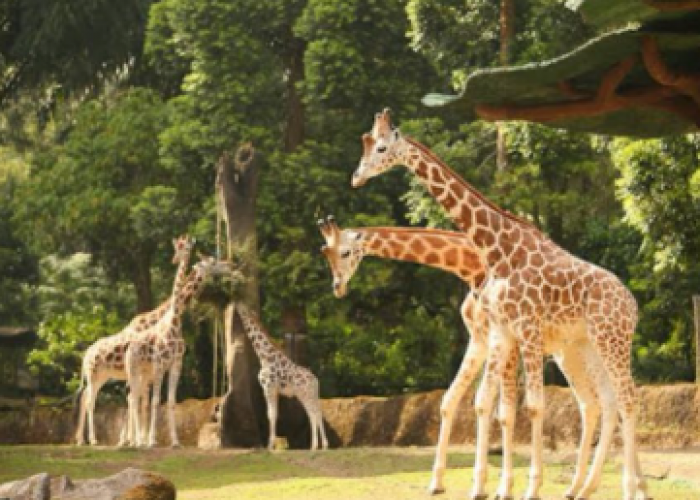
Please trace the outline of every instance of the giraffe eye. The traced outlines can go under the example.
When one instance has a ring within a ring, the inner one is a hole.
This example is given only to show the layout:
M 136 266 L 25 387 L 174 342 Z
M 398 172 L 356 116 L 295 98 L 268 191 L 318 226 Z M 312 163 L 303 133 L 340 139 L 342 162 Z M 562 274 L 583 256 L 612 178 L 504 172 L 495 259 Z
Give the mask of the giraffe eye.
M 341 257 L 344 258 L 344 259 L 349 257 L 351 252 L 349 251 L 351 250 L 345 250 L 345 251 L 341 253 Z
M 387 148 L 387 146 L 380 146 L 377 149 L 377 151 L 378 153 L 382 153 L 386 152 Z

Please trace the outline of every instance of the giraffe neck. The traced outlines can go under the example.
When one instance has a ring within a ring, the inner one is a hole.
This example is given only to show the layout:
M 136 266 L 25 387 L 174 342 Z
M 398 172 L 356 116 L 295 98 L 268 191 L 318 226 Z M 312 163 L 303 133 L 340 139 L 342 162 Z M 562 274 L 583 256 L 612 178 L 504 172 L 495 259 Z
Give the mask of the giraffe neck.
M 272 353 L 276 353 L 284 355 L 277 345 L 273 341 L 252 312 L 245 306 L 238 304 L 238 310 L 246 333 L 251 342 L 256 354 L 260 361 L 261 365 L 270 364 L 270 361 L 276 357 L 269 355 Z
M 462 233 L 432 229 L 378 227 L 350 230 L 363 234 L 363 248 L 366 255 L 417 263 L 440 269 L 454 274 L 474 288 L 478 286 L 483 282 L 485 275 L 485 268 L 467 235 Z
M 429 149 L 417 142 L 410 139 L 405 139 L 406 143 L 402 160 L 417 177 L 435 199 L 444 207 L 455 224 L 468 235 L 474 248 L 491 269 L 504 263 L 508 268 L 520 265 L 521 255 L 513 255 L 514 248 L 525 241 L 546 241 L 546 237 L 530 223 L 502 209 L 487 199 L 446 165 Z
M 204 285 L 206 276 L 199 269 L 195 269 L 188 276 L 182 289 L 173 302 L 173 309 L 176 316 L 180 316 L 189 304 L 201 291 Z
M 190 255 L 188 251 L 185 256 L 183 256 L 179 263 L 175 278 L 171 295 L 169 299 L 169 308 L 172 310 L 177 308 L 177 297 L 181 295 L 188 281 L 188 270 Z

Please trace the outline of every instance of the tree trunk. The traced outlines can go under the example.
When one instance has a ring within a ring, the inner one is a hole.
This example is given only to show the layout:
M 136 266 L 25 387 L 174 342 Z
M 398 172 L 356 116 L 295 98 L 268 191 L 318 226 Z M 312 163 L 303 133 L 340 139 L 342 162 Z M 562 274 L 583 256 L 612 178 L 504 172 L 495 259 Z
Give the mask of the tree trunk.
M 695 336 L 695 349 L 696 347 L 695 366 L 696 372 L 695 377 L 696 385 L 700 385 L 700 295 L 693 295 L 694 322 Z
M 225 338 L 227 351 L 226 370 L 228 389 L 224 396 L 221 412 L 221 426 L 222 446 L 256 447 L 264 444 L 267 436 L 266 423 L 266 408 L 262 391 L 256 378 L 261 366 L 232 303 L 225 310 Z M 236 153 L 235 159 L 225 152 L 220 161 L 220 186 L 230 251 L 245 245 L 251 250 L 244 271 L 246 279 L 242 294 L 237 300 L 243 300 L 256 314 L 259 309 L 259 296 L 256 263 L 255 205 L 257 196 L 260 160 L 259 156 L 251 147 L 243 146 Z
M 305 111 L 302 99 L 298 92 L 297 85 L 304 79 L 304 72 L 303 57 L 304 49 L 303 42 L 297 39 L 293 39 L 290 43 L 290 52 L 286 62 L 288 75 L 287 82 L 287 113 L 285 131 L 285 152 L 293 152 L 298 146 L 302 144 L 305 138 Z
M 501 0 L 500 5 L 500 46 L 499 61 L 502 66 L 508 66 L 512 58 L 512 48 L 515 36 L 515 0 Z M 497 122 L 497 149 L 496 153 L 497 167 L 500 170 L 505 170 L 508 164 L 506 142 L 506 135 L 502 124 Z
M 137 312 L 141 313 L 149 311 L 153 309 L 153 300 L 151 274 L 150 266 L 151 262 L 150 256 L 144 253 L 140 253 L 135 256 L 132 271 L 132 280 L 137 296 Z

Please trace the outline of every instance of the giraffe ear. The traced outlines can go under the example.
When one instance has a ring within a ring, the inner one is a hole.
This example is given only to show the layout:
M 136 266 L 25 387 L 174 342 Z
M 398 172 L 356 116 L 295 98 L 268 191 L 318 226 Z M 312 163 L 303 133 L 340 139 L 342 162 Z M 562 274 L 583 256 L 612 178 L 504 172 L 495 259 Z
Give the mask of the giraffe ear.
M 366 133 L 362 135 L 363 149 L 363 155 L 368 155 L 371 151 L 374 146 L 375 142 L 376 142 L 372 135 Z

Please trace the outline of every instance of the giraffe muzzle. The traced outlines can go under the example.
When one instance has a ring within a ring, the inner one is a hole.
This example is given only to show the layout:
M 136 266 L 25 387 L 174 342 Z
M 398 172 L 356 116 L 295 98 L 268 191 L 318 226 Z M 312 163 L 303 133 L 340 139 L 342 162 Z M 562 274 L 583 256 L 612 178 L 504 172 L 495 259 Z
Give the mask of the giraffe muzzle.
M 353 188 L 358 188 L 362 186 L 366 183 L 366 179 L 361 176 L 358 172 L 355 172 L 352 177 L 351 182 L 351 184 Z
M 341 298 L 345 296 L 347 292 L 347 288 L 345 284 L 343 282 L 339 281 L 334 281 L 333 286 L 333 292 L 336 298 Z

